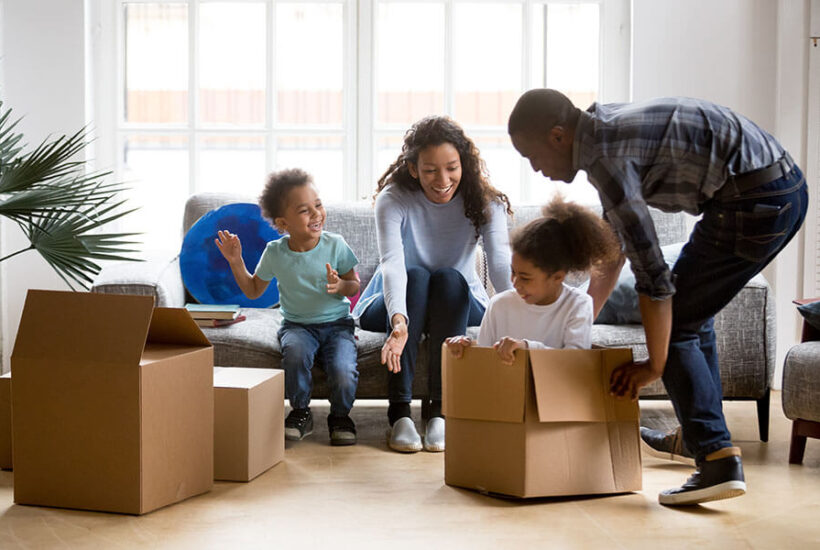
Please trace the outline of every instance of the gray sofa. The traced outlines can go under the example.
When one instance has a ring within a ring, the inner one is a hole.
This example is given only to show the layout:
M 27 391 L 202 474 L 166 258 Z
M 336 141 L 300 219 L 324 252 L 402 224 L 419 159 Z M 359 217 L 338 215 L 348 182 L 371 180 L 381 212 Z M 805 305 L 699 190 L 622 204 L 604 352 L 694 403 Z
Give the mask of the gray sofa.
M 774 309 L 769 285 L 761 275 L 750 282 L 715 320 L 724 393 L 726 399 L 756 400 L 761 440 L 768 440 L 769 395 L 774 368 Z M 263 368 L 276 368 L 281 360 L 277 336 L 281 316 L 278 309 L 247 309 L 243 311 L 248 320 L 228 327 L 202 329 L 214 345 L 215 365 Z M 181 307 L 188 301 L 180 273 L 178 257 L 160 261 L 110 264 L 103 269 L 94 282 L 92 292 L 151 295 L 158 306 Z M 357 268 L 364 288 L 376 269 L 378 258 L 374 214 L 370 203 L 327 205 L 327 230 L 342 234 L 361 261 Z M 379 362 L 380 351 L 385 335 L 356 329 L 360 377 L 357 398 L 387 398 L 387 369 Z M 636 358 L 646 358 L 643 328 L 639 325 L 607 325 L 595 324 L 592 335 L 593 343 L 605 347 L 632 347 Z M 200 216 L 221 205 L 233 202 L 255 202 L 249 197 L 210 193 L 192 196 L 187 202 L 182 222 L 183 235 Z M 684 241 L 688 238 L 685 215 L 652 211 L 661 245 Z M 414 397 L 421 398 L 427 396 L 428 368 L 424 361 L 425 354 L 420 354 L 414 384 Z M 509 224 L 516 227 L 540 215 L 540 206 L 519 206 Z M 325 398 L 329 395 L 321 368 L 314 368 L 314 397 Z M 659 381 L 643 389 L 641 396 L 645 398 L 662 398 L 666 396 L 663 384 Z M 492 292 L 479 255 L 477 268 L 488 289 Z

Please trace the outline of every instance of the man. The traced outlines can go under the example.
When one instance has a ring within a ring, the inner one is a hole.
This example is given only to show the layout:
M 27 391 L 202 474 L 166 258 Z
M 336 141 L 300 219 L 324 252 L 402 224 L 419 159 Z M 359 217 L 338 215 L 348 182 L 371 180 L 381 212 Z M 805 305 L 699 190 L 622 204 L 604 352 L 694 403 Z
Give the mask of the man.
M 529 161 L 533 169 L 554 180 L 572 182 L 578 170 L 584 170 L 600 195 L 605 217 L 619 235 L 634 272 L 649 358 L 615 369 L 610 382 L 613 394 L 637 399 L 639 389 L 661 376 L 681 424 L 685 446 L 694 456 L 698 470 L 680 487 L 661 492 L 659 502 L 665 505 L 685 505 L 743 495 L 746 489 L 739 447 L 733 447 L 722 410 L 722 393 L 712 318 L 793 238 L 805 217 L 808 199 L 805 178 L 776 139 L 744 117 L 714 103 L 692 99 L 670 98 L 632 104 L 594 104 L 584 113 L 562 94 L 549 88 L 526 91 L 509 117 L 508 130 L 515 148 Z M 702 215 L 671 271 L 664 261 L 647 206 Z M 589 289 L 596 317 L 614 287 L 621 265 L 612 265 L 591 278 Z

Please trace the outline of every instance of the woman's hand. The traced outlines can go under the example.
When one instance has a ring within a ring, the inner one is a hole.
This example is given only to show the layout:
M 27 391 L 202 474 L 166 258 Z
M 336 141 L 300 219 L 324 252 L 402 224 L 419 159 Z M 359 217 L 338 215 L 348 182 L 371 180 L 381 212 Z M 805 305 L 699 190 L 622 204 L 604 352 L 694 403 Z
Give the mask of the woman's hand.
M 509 337 L 504 337 L 492 346 L 497 352 L 501 360 L 504 364 L 511 365 L 515 360 L 514 351 L 517 349 L 525 349 L 528 347 L 525 340 L 520 340 Z
M 446 344 L 450 354 L 457 358 L 462 358 L 464 349 L 472 345 L 472 340 L 467 336 L 461 335 L 463 336 L 455 336 L 446 339 Z
M 401 371 L 400 358 L 408 338 L 408 331 L 407 322 L 403 315 L 395 314 L 392 321 L 393 329 L 384 344 L 381 353 L 381 360 L 382 364 L 386 364 L 389 371 L 393 373 L 397 373 Z
M 235 234 L 233 234 L 226 230 L 218 230 L 218 239 L 215 239 L 215 244 L 227 261 L 231 264 L 242 259 L 242 249 L 239 237 Z
M 663 372 L 663 368 L 658 369 L 652 366 L 648 360 L 630 363 L 619 367 L 613 370 L 610 379 L 610 389 L 611 393 L 619 397 L 628 397 L 634 401 L 638 399 L 638 393 L 640 389 L 662 376 Z

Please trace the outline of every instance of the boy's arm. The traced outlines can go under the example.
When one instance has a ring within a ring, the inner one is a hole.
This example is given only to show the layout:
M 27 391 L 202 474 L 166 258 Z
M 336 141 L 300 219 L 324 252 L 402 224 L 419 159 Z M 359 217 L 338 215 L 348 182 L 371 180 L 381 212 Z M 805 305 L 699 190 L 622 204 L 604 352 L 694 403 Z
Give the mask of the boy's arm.
M 248 298 L 253 299 L 257 298 L 262 295 L 266 289 L 270 281 L 266 281 L 255 275 L 251 275 L 246 268 L 242 255 L 241 243 L 238 236 L 227 231 L 219 230 L 218 236 L 215 240 L 215 244 L 223 256 L 228 262 L 235 279 L 240 289 Z
M 353 269 L 341 275 L 328 264 L 326 264 L 328 285 L 327 286 L 327 292 L 349 297 L 354 295 L 359 292 L 360 284 L 359 278 Z

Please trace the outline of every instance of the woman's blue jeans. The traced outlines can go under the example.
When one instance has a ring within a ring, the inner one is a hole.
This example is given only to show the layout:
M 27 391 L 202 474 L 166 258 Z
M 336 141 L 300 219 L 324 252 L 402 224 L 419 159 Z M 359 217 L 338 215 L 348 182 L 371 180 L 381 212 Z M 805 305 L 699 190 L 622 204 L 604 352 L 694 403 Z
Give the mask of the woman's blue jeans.
M 788 175 L 733 198 L 714 199 L 705 204 L 702 220 L 698 221 L 673 270 L 676 292 L 673 298 L 673 320 L 669 352 L 663 379 L 681 425 L 685 443 L 698 460 L 723 447 L 732 446 L 722 409 L 722 393 L 714 328 L 714 315 L 730 302 L 751 278 L 761 271 L 796 234 L 806 215 L 808 196 L 805 179 L 796 165 Z
M 472 295 L 462 274 L 453 268 L 444 268 L 431 272 L 421 267 L 409 267 L 407 271 L 406 305 L 408 316 L 408 339 L 400 358 L 401 372 L 389 374 L 389 398 L 391 403 L 409 403 L 413 396 L 413 383 L 419 344 L 424 333 L 428 334 L 428 354 L 430 373 L 429 400 L 440 401 L 442 397 L 441 380 L 441 345 L 447 337 L 465 334 L 467 326 L 478 326 L 481 322 L 485 309 Z M 365 311 L 360 318 L 360 326 L 367 331 L 389 332 L 391 326 L 384 300 L 380 295 Z
M 336 416 L 346 416 L 353 406 L 358 382 L 357 351 L 354 336 L 354 321 L 349 317 L 332 322 L 315 324 L 304 324 L 284 321 L 278 333 L 282 357 L 282 366 L 285 372 L 285 392 L 293 408 L 308 408 L 311 398 L 313 382 L 311 370 L 318 352 L 322 368 L 326 372 L 330 395 L 330 414 Z

